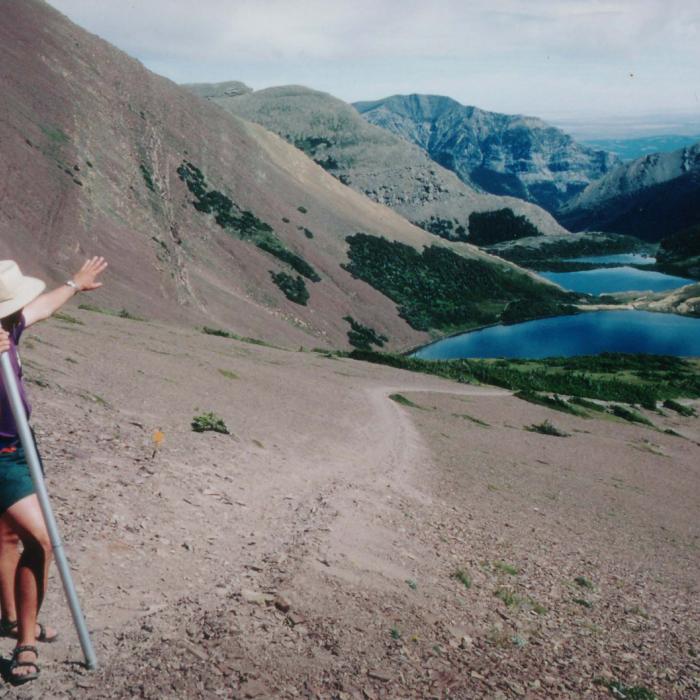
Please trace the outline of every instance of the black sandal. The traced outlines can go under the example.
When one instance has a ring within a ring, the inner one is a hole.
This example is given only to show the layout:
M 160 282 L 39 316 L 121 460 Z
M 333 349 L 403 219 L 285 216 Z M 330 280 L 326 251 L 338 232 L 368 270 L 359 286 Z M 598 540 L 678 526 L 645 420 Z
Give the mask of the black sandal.
M 20 684 L 37 679 L 40 673 L 40 668 L 38 664 L 38 651 L 36 647 L 31 645 L 20 645 L 13 650 L 12 659 L 10 665 L 10 674 L 13 683 Z M 18 660 L 18 655 L 24 652 L 30 652 L 34 653 L 36 657 L 36 661 L 22 661 Z M 19 674 L 13 673 L 14 669 L 21 667 L 28 667 L 33 666 L 37 671 L 25 674 Z
M 18 638 L 18 622 L 2 618 L 0 621 L 0 636 L 3 637 Z M 59 635 L 57 633 L 50 637 L 47 636 L 45 627 L 42 623 L 37 622 L 39 629 L 39 633 L 36 637 L 36 641 L 44 643 L 52 643 L 56 641 Z

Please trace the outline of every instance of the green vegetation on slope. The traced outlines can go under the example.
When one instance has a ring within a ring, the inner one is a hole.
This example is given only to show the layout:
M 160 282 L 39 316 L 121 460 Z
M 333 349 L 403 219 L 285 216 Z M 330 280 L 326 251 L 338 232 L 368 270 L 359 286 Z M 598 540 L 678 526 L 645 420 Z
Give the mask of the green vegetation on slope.
M 465 383 L 479 382 L 503 387 L 514 391 L 545 392 L 654 407 L 657 401 L 678 397 L 695 398 L 700 397 L 700 368 L 698 362 L 671 356 L 611 353 L 592 356 L 530 360 L 426 360 L 397 354 L 355 350 L 349 356 L 361 360 L 439 376 Z
M 662 239 L 657 254 L 657 259 L 660 267 L 668 272 L 688 275 L 700 279 L 700 224 L 684 229 L 673 236 Z
M 354 319 L 350 316 L 346 316 L 342 318 L 351 325 L 351 329 L 347 334 L 349 343 L 356 348 L 370 350 L 372 344 L 381 347 L 389 340 L 386 336 L 379 334 L 372 328 L 364 325 Z
M 484 212 L 474 212 L 469 215 L 469 242 L 481 246 L 491 245 L 502 242 L 543 235 L 538 229 L 523 216 L 517 215 L 509 208 L 504 208 L 499 210 Z
M 195 209 L 201 212 L 214 214 L 216 223 L 225 230 L 244 240 L 253 242 L 256 246 L 290 266 L 301 275 L 314 282 L 320 281 L 320 277 L 310 264 L 301 257 L 289 250 L 277 236 L 271 226 L 257 218 L 251 211 L 243 210 L 228 197 L 219 191 L 207 189 L 207 183 L 201 170 L 189 162 L 183 162 L 177 169 L 177 174 L 196 198 L 192 203 Z
M 538 282 L 526 274 L 479 259 L 468 259 L 442 246 L 433 245 L 420 252 L 409 245 L 362 233 L 346 237 L 349 247 L 349 264 L 342 266 L 356 277 L 365 281 L 397 303 L 400 315 L 415 329 L 424 330 L 431 328 L 450 330 L 498 322 L 501 314 L 509 303 L 518 300 L 530 303 L 546 300 L 554 303 L 574 300 L 577 296 L 562 291 L 555 287 Z
M 274 282 L 289 300 L 301 305 L 306 305 L 309 298 L 309 293 L 306 287 L 304 280 L 299 276 L 294 277 L 284 272 L 275 273 L 271 271 L 270 273 Z
M 569 240 L 559 238 L 555 240 L 543 240 L 536 246 L 521 244 L 505 247 L 500 247 L 489 250 L 494 254 L 528 268 L 537 270 L 564 271 L 586 269 L 602 266 L 598 263 L 594 264 L 563 262 L 563 259 L 581 257 L 643 252 L 648 251 L 648 246 L 633 237 L 612 234 L 593 235 Z

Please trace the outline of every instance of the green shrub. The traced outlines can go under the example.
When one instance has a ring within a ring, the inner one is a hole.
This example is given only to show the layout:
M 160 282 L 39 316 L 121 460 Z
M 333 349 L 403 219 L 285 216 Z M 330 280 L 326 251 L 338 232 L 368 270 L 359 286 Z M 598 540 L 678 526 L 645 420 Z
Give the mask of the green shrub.
M 411 401 L 401 394 L 396 393 L 389 395 L 390 399 L 397 403 L 404 406 L 421 409 L 422 407 L 418 406 L 418 405 Z
M 653 427 L 653 423 L 638 412 L 630 408 L 617 404 L 613 404 L 610 408 L 610 410 L 614 415 L 630 422 L 634 422 Z
M 351 329 L 347 334 L 349 343 L 353 346 L 359 349 L 371 350 L 371 345 L 376 345 L 381 347 L 389 340 L 386 336 L 379 334 L 372 328 L 364 325 L 355 320 L 350 316 L 346 316 L 342 318 L 351 325 Z
M 517 215 L 508 207 L 500 210 L 485 212 L 474 212 L 469 215 L 469 242 L 481 246 L 491 245 L 502 242 L 516 240 L 522 238 L 544 235 L 525 217 Z
M 298 206 L 297 209 L 300 213 L 304 214 L 308 213 L 308 212 L 307 208 L 302 205 L 303 206 Z
M 306 305 L 310 295 L 306 287 L 304 280 L 300 276 L 294 277 L 284 272 L 277 273 L 270 271 L 271 276 L 274 282 L 290 301 L 302 305 Z
M 534 424 L 526 427 L 527 431 L 540 433 L 545 435 L 561 437 L 568 437 L 570 434 L 563 431 L 557 428 L 547 420 L 545 420 L 539 424 Z
M 574 582 L 579 586 L 590 590 L 594 590 L 594 585 L 590 580 L 583 576 L 578 576 L 574 578 Z
M 227 427 L 222 419 L 212 412 L 208 412 L 194 417 L 191 424 L 192 431 L 199 432 L 212 431 L 224 434 L 230 434 Z
M 472 580 L 468 573 L 461 569 L 457 569 L 450 577 L 460 582 L 467 589 L 471 588 L 472 584 Z
M 668 399 L 664 401 L 663 406 L 678 413 L 683 416 L 688 417 L 692 417 L 698 415 L 693 407 L 684 405 L 677 402 L 672 399 Z

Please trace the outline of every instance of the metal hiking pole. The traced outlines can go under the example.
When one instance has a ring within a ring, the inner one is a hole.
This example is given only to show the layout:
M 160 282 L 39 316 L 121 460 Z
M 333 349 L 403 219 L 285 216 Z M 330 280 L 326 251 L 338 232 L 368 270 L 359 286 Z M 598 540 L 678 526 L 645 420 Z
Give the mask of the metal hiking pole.
M 3 381 L 30 471 L 49 536 L 67 600 L 85 659 L 86 666 L 90 669 L 95 669 L 97 665 L 96 657 L 74 585 L 54 515 L 49 500 L 38 455 L 19 390 L 8 352 L 2 352 L 0 356 Z

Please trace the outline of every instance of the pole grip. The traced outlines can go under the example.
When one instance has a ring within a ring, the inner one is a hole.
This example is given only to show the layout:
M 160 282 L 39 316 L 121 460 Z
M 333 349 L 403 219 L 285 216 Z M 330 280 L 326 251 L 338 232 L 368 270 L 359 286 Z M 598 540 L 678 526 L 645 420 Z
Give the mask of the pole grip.
M 0 362 L 4 386 L 9 399 L 11 408 L 41 509 L 52 546 L 55 560 L 63 585 L 64 590 L 85 659 L 86 666 L 91 669 L 98 667 L 95 653 L 77 595 L 57 525 L 49 499 L 39 458 L 8 352 L 2 352 L 0 356 Z

